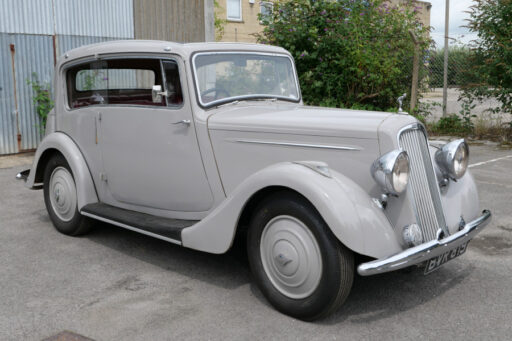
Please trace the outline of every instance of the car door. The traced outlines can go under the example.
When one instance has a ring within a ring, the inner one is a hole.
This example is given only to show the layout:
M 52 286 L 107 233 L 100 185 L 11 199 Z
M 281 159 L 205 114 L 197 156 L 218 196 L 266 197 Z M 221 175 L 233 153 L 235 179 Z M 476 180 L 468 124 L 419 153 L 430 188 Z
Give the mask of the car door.
M 99 108 L 100 144 L 103 163 L 101 179 L 107 195 L 102 201 L 117 206 L 127 205 L 181 212 L 205 212 L 213 205 L 213 197 L 203 165 L 194 127 L 194 122 L 189 102 L 184 96 L 183 87 L 184 78 L 182 72 L 183 64 L 177 59 L 162 60 L 149 58 L 107 59 L 107 98 L 103 99 L 106 103 Z M 152 87 L 159 84 L 165 92 L 156 104 L 152 99 Z
M 74 64 L 65 70 L 63 74 L 62 80 L 67 80 L 65 85 L 67 96 L 63 102 L 56 101 L 56 110 L 60 113 L 59 118 L 58 129 L 70 136 L 77 145 L 84 157 L 96 185 L 100 182 L 99 177 L 103 167 L 98 137 L 98 109 L 104 104 L 100 101 L 107 96 L 106 89 L 101 85 L 106 74 L 106 62 L 95 60 Z

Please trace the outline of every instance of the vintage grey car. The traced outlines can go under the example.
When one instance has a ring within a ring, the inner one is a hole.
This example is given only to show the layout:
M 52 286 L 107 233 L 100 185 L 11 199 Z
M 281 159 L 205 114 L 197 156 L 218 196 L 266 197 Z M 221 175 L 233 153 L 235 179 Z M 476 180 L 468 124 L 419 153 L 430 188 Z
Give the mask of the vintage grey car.
M 469 146 L 462 139 L 436 147 L 429 145 L 424 126 L 409 114 L 337 109 L 303 106 L 293 57 L 283 48 L 253 44 L 207 43 L 182 44 L 158 41 L 117 41 L 86 46 L 70 51 L 60 58 L 55 69 L 55 107 L 48 119 L 46 135 L 37 150 L 32 168 L 17 175 L 31 189 L 42 189 L 49 216 L 58 231 L 73 236 L 85 233 L 99 220 L 196 250 L 218 254 L 228 252 L 237 236 L 242 236 L 255 282 L 272 305 L 281 312 L 305 320 L 318 319 L 336 310 L 348 297 L 356 271 L 364 277 L 422 264 L 426 274 L 465 252 L 469 241 L 491 220 L 489 210 L 480 211 L 476 185 L 468 169 Z

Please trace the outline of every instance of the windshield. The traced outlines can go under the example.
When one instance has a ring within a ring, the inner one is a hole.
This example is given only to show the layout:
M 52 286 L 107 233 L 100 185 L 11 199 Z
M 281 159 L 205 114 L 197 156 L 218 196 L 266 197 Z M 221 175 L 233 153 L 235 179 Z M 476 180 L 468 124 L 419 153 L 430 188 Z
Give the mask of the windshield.
M 208 105 L 226 102 L 233 99 L 268 98 L 281 98 L 287 100 L 298 101 L 299 97 L 294 68 L 291 59 L 285 56 L 249 53 L 206 53 L 195 55 L 194 62 L 197 89 L 199 98 L 202 105 Z

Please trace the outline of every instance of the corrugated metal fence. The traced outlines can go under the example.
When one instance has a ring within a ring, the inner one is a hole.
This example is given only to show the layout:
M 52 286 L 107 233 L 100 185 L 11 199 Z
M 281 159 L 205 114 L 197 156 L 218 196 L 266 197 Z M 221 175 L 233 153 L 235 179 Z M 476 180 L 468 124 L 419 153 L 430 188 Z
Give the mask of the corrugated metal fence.
M 36 148 L 42 137 L 39 119 L 32 100 L 33 92 L 27 81 L 35 71 L 40 82 L 51 84 L 53 77 L 53 69 L 56 58 L 71 49 L 84 45 L 118 39 L 157 39 L 175 41 L 205 41 L 206 38 L 213 39 L 213 0 L 9 0 L 0 0 L 0 154 L 8 154 Z M 205 15 L 212 16 L 206 20 Z
M 51 85 L 53 78 L 53 68 L 56 57 L 71 49 L 84 45 L 111 40 L 134 39 L 133 0 L 83 0 L 79 1 L 59 0 L 0 0 L 0 114 L 0 154 L 8 154 L 36 148 L 42 137 L 40 122 L 33 103 L 33 90 L 27 82 L 35 72 L 40 83 Z

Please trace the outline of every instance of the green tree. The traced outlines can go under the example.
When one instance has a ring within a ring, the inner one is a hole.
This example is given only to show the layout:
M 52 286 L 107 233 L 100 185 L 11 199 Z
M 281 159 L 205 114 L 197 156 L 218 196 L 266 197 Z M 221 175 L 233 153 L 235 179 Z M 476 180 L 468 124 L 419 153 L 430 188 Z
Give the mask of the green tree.
M 420 40 L 420 47 L 425 51 L 430 43 L 427 33 L 429 28 L 422 26 L 415 14 L 416 9 L 412 2 L 394 7 L 384 0 L 363 1 L 341 0 L 337 1 L 321 0 L 298 0 L 292 1 L 276 0 L 271 15 L 260 18 L 264 26 L 263 32 L 258 36 L 260 42 L 280 46 L 290 51 L 295 59 L 304 100 L 307 104 L 338 107 L 348 107 L 385 110 L 396 106 L 396 98 L 405 92 L 409 92 L 411 85 L 411 75 L 414 46 L 408 31 L 412 30 Z
M 478 82 L 468 84 L 462 96 L 470 101 L 488 98 L 496 98 L 501 104 L 491 111 L 497 112 L 512 113 L 512 0 L 475 0 L 475 5 L 470 8 L 470 17 L 468 26 L 471 31 L 477 33 L 478 39 L 472 42 L 475 62 L 472 72 L 478 75 Z
M 32 87 L 33 93 L 32 101 L 35 106 L 36 111 L 40 119 L 40 128 L 43 133 L 46 126 L 46 123 L 49 112 L 53 109 L 54 105 L 52 98 L 49 84 L 41 84 L 39 80 L 36 72 L 32 72 L 32 78 L 26 80 L 27 84 Z

